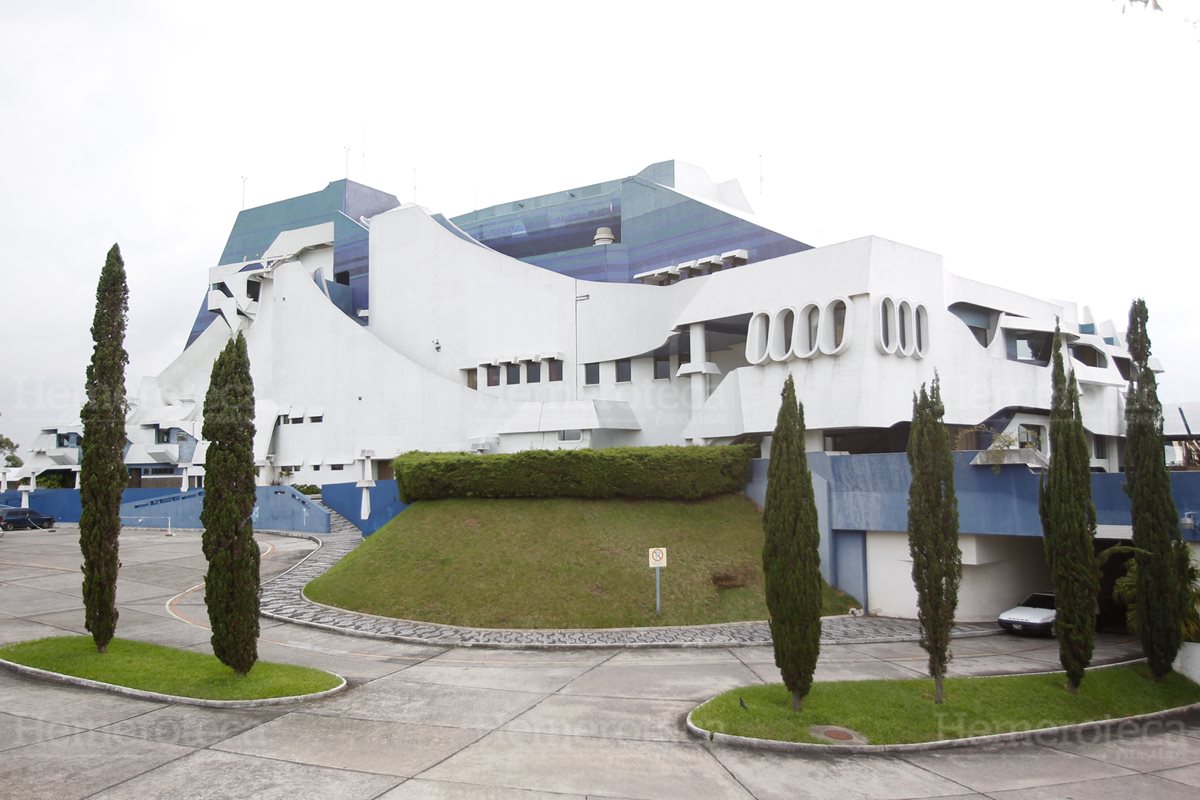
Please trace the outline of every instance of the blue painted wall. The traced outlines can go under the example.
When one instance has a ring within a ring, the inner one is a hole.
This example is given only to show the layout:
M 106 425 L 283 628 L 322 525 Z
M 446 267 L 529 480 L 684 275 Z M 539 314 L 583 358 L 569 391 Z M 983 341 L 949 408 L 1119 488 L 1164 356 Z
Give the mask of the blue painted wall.
M 354 483 L 322 484 L 322 502 L 339 513 L 359 528 L 364 536 L 368 537 L 408 507 L 399 498 L 397 481 L 393 480 L 377 480 L 375 487 L 369 489 L 371 501 L 371 514 L 367 520 L 360 519 L 361 505 L 361 489 Z
M 911 475 L 905 453 L 831 456 L 832 527 L 838 530 L 907 531 L 907 496 Z M 991 466 L 969 466 L 975 452 L 956 452 L 955 457 L 955 487 L 959 505 L 960 531 L 965 534 L 994 534 L 1041 537 L 1042 531 L 1037 504 L 1039 476 L 1022 465 L 1002 465 L 995 472 Z M 1097 523 L 1107 525 L 1127 525 L 1131 524 L 1129 499 L 1123 491 L 1124 474 L 1111 473 L 1092 475 L 1092 492 L 1097 511 Z M 1200 509 L 1200 472 L 1174 472 L 1171 476 L 1173 494 L 1180 512 Z
M 151 527 L 170 527 L 199 529 L 204 489 L 195 489 L 180 493 L 177 489 L 142 488 L 125 490 L 122 496 L 121 515 L 123 525 Z M 330 514 L 290 487 L 271 486 L 257 488 L 254 528 L 262 530 L 286 530 L 328 534 L 330 528 Z M 74 489 L 35 490 L 30 499 L 30 506 L 63 522 L 78 522 L 81 514 L 80 493 Z M 18 490 L 0 494 L 0 504 L 20 506 L 20 498 Z
M 256 530 L 283 530 L 313 533 L 328 533 L 330 529 L 330 517 L 328 512 L 316 505 L 304 495 L 287 486 L 266 486 L 257 488 L 253 525 Z M 194 489 L 184 493 L 178 492 L 168 495 L 122 504 L 121 511 L 123 524 L 132 526 L 167 527 L 169 521 L 170 527 L 200 529 L 200 519 L 205 493 L 204 489 Z
M 81 515 L 80 492 L 74 489 L 38 489 L 33 492 L 29 502 L 31 507 L 54 517 L 58 522 L 78 522 Z M 161 487 L 149 488 L 125 489 L 122 495 L 122 502 L 126 503 L 179 493 L 178 489 Z M 21 501 L 19 490 L 11 490 L 0 494 L 0 505 L 20 506 Z

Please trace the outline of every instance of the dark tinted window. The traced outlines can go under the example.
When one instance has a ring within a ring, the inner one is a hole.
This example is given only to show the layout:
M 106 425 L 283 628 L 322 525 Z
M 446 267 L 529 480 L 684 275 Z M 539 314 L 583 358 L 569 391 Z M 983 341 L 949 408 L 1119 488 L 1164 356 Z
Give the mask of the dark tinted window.
M 615 362 L 616 368 L 616 382 L 627 382 L 631 381 L 631 359 L 620 359 Z
M 585 364 L 585 384 L 590 385 L 595 385 L 600 383 L 600 376 L 599 363 L 591 363 Z

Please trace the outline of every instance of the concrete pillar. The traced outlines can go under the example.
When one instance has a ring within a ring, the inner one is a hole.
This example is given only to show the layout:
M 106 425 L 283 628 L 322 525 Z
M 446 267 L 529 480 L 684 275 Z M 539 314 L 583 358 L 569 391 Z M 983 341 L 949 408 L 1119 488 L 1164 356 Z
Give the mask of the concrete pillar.
M 703 370 L 703 366 L 707 360 L 706 327 L 704 323 L 692 323 L 689 329 L 691 359 L 690 364 L 698 369 L 690 374 L 690 404 L 693 418 L 702 408 L 708 397 L 708 376 Z M 701 438 L 693 438 L 692 443 L 696 445 L 702 445 L 706 442 Z
M 19 489 L 21 497 L 21 501 L 20 508 L 30 508 L 30 504 L 29 500 L 33 487 L 29 485 L 21 485 Z
M 4 493 L 8 491 L 8 469 L 0 469 L 0 493 Z

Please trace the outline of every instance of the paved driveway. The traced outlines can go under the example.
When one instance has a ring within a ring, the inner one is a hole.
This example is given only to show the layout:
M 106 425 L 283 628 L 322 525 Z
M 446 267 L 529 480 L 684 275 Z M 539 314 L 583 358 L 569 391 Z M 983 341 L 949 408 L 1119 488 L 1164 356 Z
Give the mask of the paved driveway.
M 326 701 L 266 710 L 216 710 L 143 701 L 34 681 L 0 671 L 0 798 L 21 798 L 331 798 L 548 800 L 578 797 L 640 798 L 1071 798 L 1200 798 L 1200 718 L 1148 734 L 1113 741 L 1110 737 L 896 756 L 779 755 L 716 747 L 687 738 L 681 720 L 696 703 L 731 686 L 777 679 L 769 649 L 536 651 L 441 648 L 369 640 L 263 620 L 260 657 L 324 667 L 345 675 L 355 687 Z M 122 536 L 119 636 L 208 650 L 200 583 L 205 568 L 197 534 L 126 531 Z M 66 529 L 53 533 L 10 533 L 0 541 L 0 643 L 82 630 L 76 531 Z M 925 657 L 915 643 L 825 647 L 817 679 L 920 675 Z M 962 674 L 1042 669 L 1058 661 L 1052 641 L 999 636 L 958 641 L 953 669 Z M 302 540 L 263 535 L 264 575 L 276 574 L 302 557 L 312 545 Z M 1114 661 L 1137 650 L 1127 638 L 1102 637 L 1097 656 Z

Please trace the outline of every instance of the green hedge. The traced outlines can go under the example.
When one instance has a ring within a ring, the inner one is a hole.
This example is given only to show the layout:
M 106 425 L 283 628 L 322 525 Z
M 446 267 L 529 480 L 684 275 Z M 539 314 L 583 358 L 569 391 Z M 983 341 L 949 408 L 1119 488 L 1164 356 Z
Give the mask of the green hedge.
M 504 498 L 525 497 L 642 498 L 689 500 L 742 490 L 747 479 L 749 461 L 759 455 L 757 444 L 693 447 L 632 447 L 597 450 L 534 450 L 502 455 L 410 452 L 395 459 L 394 466 L 401 499 L 406 503 L 421 500 L 466 497 Z

